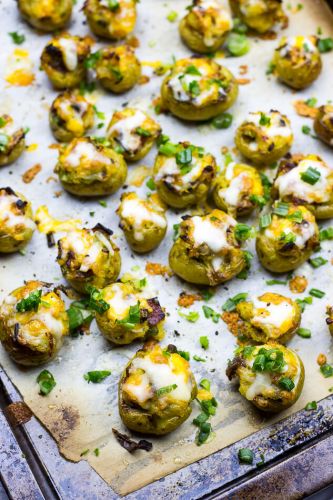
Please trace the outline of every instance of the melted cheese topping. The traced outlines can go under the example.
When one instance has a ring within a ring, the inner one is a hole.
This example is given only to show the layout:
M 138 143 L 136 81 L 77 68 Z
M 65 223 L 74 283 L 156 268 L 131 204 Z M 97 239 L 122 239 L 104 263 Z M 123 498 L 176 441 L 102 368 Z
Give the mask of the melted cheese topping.
M 287 299 L 281 296 L 279 296 L 270 293 L 260 297 L 254 298 L 252 302 L 254 308 L 251 322 L 255 327 L 270 326 L 277 329 L 282 333 L 286 332 L 292 327 L 294 316 L 294 308 L 291 302 Z
M 192 238 L 195 246 L 199 246 L 203 244 L 206 244 L 212 252 L 217 253 L 224 249 L 233 248 L 227 240 L 227 229 L 231 226 L 236 226 L 236 221 L 232 218 L 226 215 L 225 220 L 221 221 L 219 227 L 209 218 L 204 218 L 199 216 L 195 216 L 190 219 L 193 225 Z
M 125 150 L 129 152 L 136 152 L 140 148 L 142 139 L 140 135 L 136 133 L 136 129 L 142 126 L 145 121 L 147 117 L 143 112 L 139 110 L 135 110 L 135 113 L 131 116 L 125 117 L 116 122 L 110 129 L 110 134 L 117 137 L 117 139 Z
M 255 185 L 255 179 L 248 170 L 243 170 L 238 166 L 234 163 L 230 163 L 227 167 L 224 174 L 225 178 L 229 183 L 228 187 L 220 188 L 218 191 L 218 196 L 226 202 L 229 206 L 237 207 L 242 199 L 243 195 L 256 194 L 258 191 L 258 194 L 262 194 L 261 184 L 258 181 L 258 186 Z
M 41 205 L 36 211 L 35 218 L 39 232 L 46 234 L 54 232 L 66 232 L 71 231 L 76 229 L 83 224 L 80 219 L 70 219 L 65 221 L 61 221 L 53 217 L 49 213 L 48 209 L 45 205 Z
M 111 256 L 115 253 L 110 242 L 103 233 L 98 231 L 94 232 L 91 230 L 78 230 L 69 232 L 66 237 L 61 240 L 61 245 L 64 250 L 70 250 L 74 252 L 76 257 L 81 261 L 80 271 L 86 272 L 94 266 L 99 259 L 104 248 L 106 248 Z
M 151 222 L 157 226 L 162 228 L 166 227 L 167 222 L 164 216 L 162 215 L 155 209 L 145 201 L 140 199 L 138 196 L 126 196 L 122 201 L 120 207 L 120 215 L 122 218 L 129 219 L 133 226 L 135 239 L 142 240 L 144 236 L 142 232 L 145 222 Z
M 161 167 L 155 176 L 155 182 L 162 181 L 173 185 L 174 189 L 178 191 L 186 190 L 190 188 L 200 179 L 202 172 L 204 168 L 204 162 L 199 158 L 193 157 L 190 171 L 183 175 L 181 174 L 181 170 L 179 166 L 176 161 L 175 157 L 170 157 L 164 159 Z
M 307 59 L 311 59 L 311 58 L 314 53 L 318 53 L 318 50 L 312 38 L 303 36 L 288 37 L 290 38 L 283 37 L 279 45 L 279 53 L 281 57 L 287 57 L 295 49 L 301 52 L 302 56 Z
M 122 319 L 127 317 L 129 310 L 130 306 L 136 305 L 138 301 L 138 297 L 132 293 L 128 293 L 128 288 L 122 284 L 116 283 L 109 286 L 104 289 L 103 296 L 104 300 L 108 303 L 113 313 L 118 319 Z
M 300 248 L 303 249 L 306 245 L 309 239 L 311 239 L 316 233 L 316 225 L 315 220 L 309 220 L 304 218 L 302 223 L 298 224 L 294 223 L 290 220 L 273 216 L 273 220 L 269 227 L 265 229 L 265 235 L 269 238 L 273 240 L 280 239 L 284 235 L 293 234 L 295 238 L 294 244 Z
M 213 46 L 216 40 L 227 31 L 231 30 L 232 26 L 232 19 L 228 11 L 225 10 L 223 3 L 219 0 L 201 0 L 196 3 L 191 12 L 198 14 L 200 25 L 200 29 L 204 35 L 204 44 L 208 47 Z
M 78 64 L 77 46 L 76 41 L 72 38 L 64 37 L 57 40 L 57 44 L 58 43 L 62 50 L 64 63 L 69 71 L 73 71 L 77 68 Z
M 109 0 L 99 0 L 99 3 L 103 8 L 107 8 L 113 18 L 111 23 L 109 23 L 108 28 L 110 35 L 118 38 L 123 38 L 134 29 L 135 22 L 136 18 L 136 8 L 134 0 L 118 0 L 119 8 L 112 10 L 108 1 Z
M 35 76 L 33 72 L 33 63 L 31 59 L 28 51 L 21 49 L 16 48 L 9 56 L 8 55 L 5 73 L 5 77 L 6 81 L 12 85 L 19 86 L 27 86 L 31 84 L 34 80 Z
M 275 186 L 278 190 L 281 198 L 292 196 L 310 203 L 323 203 L 329 201 L 332 193 L 333 183 L 333 171 L 323 162 L 317 159 L 312 159 L 308 157 L 299 162 L 297 166 L 288 171 L 288 172 L 277 177 L 275 181 Z M 321 173 L 319 180 L 313 185 L 306 182 L 301 179 L 301 174 L 306 171 L 310 166 Z
M 7 228 L 14 229 L 18 226 L 29 229 L 34 230 L 36 229 L 36 225 L 32 219 L 23 213 L 16 207 L 16 203 L 20 198 L 14 195 L 10 195 L 6 194 L 0 194 L 0 229 Z
M 246 118 L 245 123 L 251 123 L 255 125 L 260 128 L 263 133 L 268 137 L 286 137 L 288 138 L 292 136 L 292 131 L 289 124 L 279 112 L 272 111 L 268 113 L 264 113 L 265 117 L 270 118 L 270 123 L 265 125 L 261 125 L 260 122 L 263 113 L 259 112 L 250 112 Z
M 58 102 L 58 108 L 60 112 L 60 117 L 66 120 L 66 127 L 68 130 L 82 134 L 84 133 L 85 129 L 83 118 L 88 109 L 89 103 L 83 99 L 78 100 L 72 99 L 68 97 L 62 97 Z
M 87 140 L 79 140 L 74 146 L 66 158 L 66 163 L 72 167 L 79 167 L 81 162 L 93 162 L 105 164 L 110 164 L 111 162 L 110 158 L 104 154 L 98 151 L 95 145 Z

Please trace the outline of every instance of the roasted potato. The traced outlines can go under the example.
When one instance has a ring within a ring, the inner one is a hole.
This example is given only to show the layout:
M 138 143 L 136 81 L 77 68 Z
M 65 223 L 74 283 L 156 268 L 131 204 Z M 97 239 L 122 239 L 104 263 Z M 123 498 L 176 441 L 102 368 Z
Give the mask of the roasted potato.
M 333 308 L 330 306 L 328 306 L 327 309 L 327 313 L 326 322 L 328 326 L 329 330 L 330 333 L 333 338 Z
M 118 40 L 123 39 L 134 30 L 136 19 L 136 0 L 86 0 L 84 4 L 83 10 L 89 25 L 94 34 L 98 36 L 113 40 Z
M 282 8 L 282 0 L 229 0 L 230 5 L 234 14 L 246 25 L 253 30 L 259 33 L 265 33 L 272 29 L 274 25 L 278 22 L 287 20 Z
M 274 342 L 257 346 L 249 346 L 241 347 L 236 350 L 236 355 L 227 368 L 226 373 L 230 380 L 237 375 L 240 384 L 239 391 L 243 396 L 260 410 L 267 412 L 279 412 L 293 405 L 299 397 L 303 388 L 304 382 L 304 367 L 302 362 L 298 355 L 292 350 Z
M 155 341 L 149 341 L 141 348 L 127 365 L 121 377 L 119 384 L 119 413 L 124 424 L 130 429 L 136 432 L 150 434 L 161 435 L 171 432 L 181 425 L 191 415 L 191 403 L 197 394 L 197 386 L 188 362 L 176 352 L 163 349 Z
M 18 0 L 18 7 L 22 16 L 32 27 L 45 32 L 51 32 L 64 27 L 70 19 L 72 12 L 73 0 Z
M 111 47 L 107 47 L 99 51 L 100 56 L 98 58 L 95 65 L 96 75 L 100 83 L 105 89 L 117 94 L 123 93 L 129 90 L 137 84 L 141 74 L 141 63 L 137 58 L 133 49 L 128 45 L 121 45 L 123 46 Z
M 8 165 L 16 161 L 20 157 L 23 152 L 25 148 L 25 132 L 23 128 L 16 128 L 13 120 L 9 115 L 3 114 L 5 115 L 0 115 L 0 167 Z
M 319 106 L 318 113 L 314 122 L 314 129 L 318 137 L 324 142 L 333 148 L 333 105 L 329 104 L 325 104 L 327 105 Z
M 13 291 L 4 299 L 0 308 L 0 339 L 3 346 L 13 360 L 20 365 L 31 366 L 37 366 L 53 359 L 61 348 L 64 338 L 69 332 L 69 327 L 65 304 L 57 288 L 52 288 L 52 284 L 45 283 L 38 281 L 28 281 L 25 285 Z

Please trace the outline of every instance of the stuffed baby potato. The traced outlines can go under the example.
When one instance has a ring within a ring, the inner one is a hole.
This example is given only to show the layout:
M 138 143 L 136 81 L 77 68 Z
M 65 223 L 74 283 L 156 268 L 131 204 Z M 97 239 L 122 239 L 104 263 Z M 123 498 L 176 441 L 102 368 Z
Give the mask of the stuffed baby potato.
M 191 403 L 197 395 L 197 386 L 188 362 L 177 353 L 174 345 L 167 348 L 173 350 L 162 349 L 154 340 L 145 344 L 136 354 L 128 364 L 121 377 L 119 384 L 119 413 L 124 424 L 130 429 L 136 432 L 158 435 L 166 434 L 178 428 L 191 414 Z
M 327 105 L 319 106 L 318 113 L 314 122 L 314 129 L 318 137 L 324 142 L 333 148 L 333 104 L 325 104 Z
M 84 4 L 83 11 L 87 18 L 88 23 L 93 33 L 98 36 L 113 40 L 118 40 L 123 39 L 134 30 L 134 28 L 136 21 L 136 4 L 137 0 L 86 0 Z
M 79 229 L 68 232 L 65 236 L 58 241 L 58 252 L 57 261 L 64 277 L 76 291 L 83 293 L 89 294 L 89 286 L 93 286 L 97 288 L 102 288 L 116 281 L 119 275 L 121 266 L 121 258 L 119 249 L 111 238 L 113 232 L 99 223 L 93 229 Z
M 97 141 L 91 138 L 85 137 L 72 140 L 69 144 L 62 147 L 59 153 L 59 158 L 55 170 L 64 188 L 69 192 L 75 195 L 88 197 L 111 194 L 118 190 L 124 184 L 127 174 L 127 166 L 122 156 L 115 152 L 112 148 Z
M 273 60 L 274 74 L 284 83 L 293 89 L 300 90 L 307 87 L 318 78 L 322 68 L 322 62 L 320 53 L 317 47 L 317 38 L 313 36 L 296 36 L 292 37 L 282 37 L 274 54 Z
M 56 97 L 51 106 L 49 114 L 49 123 L 54 136 L 59 142 L 69 142 L 75 138 L 82 137 L 94 124 L 94 107 L 82 96 L 76 92 L 64 92 Z
M 290 122 L 286 115 L 284 115 L 277 111 L 272 110 L 268 113 L 260 112 L 251 112 L 237 129 L 235 139 L 235 144 L 244 157 L 259 166 L 268 166 L 276 161 L 286 154 L 291 147 L 293 140 L 293 134 L 290 126 Z
M 193 0 L 192 5 L 188 8 L 189 12 L 181 21 L 179 27 L 180 34 L 184 42 L 193 52 L 202 53 L 204 54 L 214 52 L 221 46 L 232 27 L 232 20 L 230 14 L 225 8 L 221 0 Z
M 107 47 L 99 51 L 100 56 L 98 58 L 95 65 L 96 75 L 100 83 L 105 89 L 117 94 L 123 93 L 129 90 L 137 84 L 141 75 L 141 63 L 137 58 L 133 49 L 128 45 L 121 45 L 123 46 L 111 47 Z
M 265 343 L 273 341 L 283 344 L 287 343 L 293 336 L 299 327 L 301 319 L 301 310 L 299 305 L 291 299 L 282 295 L 276 293 L 266 292 L 260 296 L 238 303 L 235 311 L 232 315 L 232 322 L 227 322 L 231 331 L 236 335 L 241 342 L 252 341 L 260 343 Z
M 245 254 L 235 236 L 235 229 L 237 222 L 227 214 L 219 210 L 214 210 L 206 216 L 184 216 L 179 228 L 179 233 L 170 251 L 169 258 L 169 264 L 174 273 L 186 281 L 200 285 L 216 286 L 231 279 L 244 269 L 246 265 Z
M 155 160 L 153 173 L 158 194 L 165 203 L 174 208 L 183 208 L 204 202 L 206 199 L 216 171 L 216 162 L 214 157 L 210 154 L 205 152 L 204 148 L 195 146 L 187 142 L 183 142 L 176 144 L 171 143 L 167 138 L 159 147 L 159 152 Z
M 230 380 L 237 376 L 240 384 L 239 391 L 243 396 L 260 410 L 268 412 L 279 412 L 293 405 L 299 397 L 303 388 L 304 382 L 304 367 L 302 361 L 294 351 L 279 344 L 271 343 L 257 346 L 247 346 L 236 349 L 236 356 L 229 364 L 226 373 Z
M 277 22 L 283 21 L 287 18 L 282 9 L 282 0 L 229 0 L 230 5 L 234 14 L 245 24 L 250 28 L 259 33 L 265 33 L 272 29 Z
M 161 134 L 161 126 L 147 114 L 139 109 L 131 108 L 126 108 L 120 111 L 115 111 L 108 126 L 108 139 L 116 151 L 122 154 L 127 161 L 138 161 L 145 157 L 151 149 L 155 141 Z
M 161 242 L 166 234 L 167 226 L 167 220 L 165 216 L 165 212 L 163 208 L 152 200 L 143 200 L 134 192 L 128 192 L 121 195 L 121 203 L 117 210 L 120 220 L 120 227 L 124 232 L 127 242 L 134 251 L 140 253 L 146 253 L 157 247 Z
M 162 107 L 170 112 L 177 117 L 189 121 L 201 121 L 208 120 L 220 114 L 230 108 L 237 98 L 238 92 L 238 86 L 234 77 L 230 71 L 213 60 L 204 57 L 198 58 L 193 57 L 177 60 L 170 72 L 163 81 L 161 89 Z
M 123 345 L 128 344 L 138 339 L 145 340 L 152 338 L 156 340 L 161 340 L 164 336 L 164 331 L 163 326 L 165 314 L 159 303 L 158 298 L 143 298 L 141 294 L 129 283 L 115 283 L 106 287 L 101 290 L 101 299 L 104 300 L 109 307 L 104 312 L 96 314 L 96 319 L 98 326 L 105 337 L 109 340 L 116 344 Z
M 275 199 L 280 199 L 284 201 L 303 205 L 313 212 L 317 219 L 325 219 L 333 217 L 333 171 L 319 156 L 313 155 L 293 155 L 292 157 L 282 161 L 279 166 L 272 190 L 272 194 Z
M 25 148 L 25 132 L 23 128 L 16 128 L 13 119 L 8 115 L 5 114 L 0 116 L 0 167 L 8 165 L 13 163 L 20 157 L 23 152 Z
M 260 230 L 257 236 L 256 243 L 256 250 L 260 261 L 263 266 L 270 271 L 276 273 L 282 273 L 294 270 L 306 261 L 319 246 L 319 230 L 314 216 L 306 207 L 299 205 L 293 205 L 282 202 L 276 202 L 273 208 L 272 215 L 268 214 L 261 217 L 260 224 Z
M 333 307 L 328 305 L 326 313 L 327 312 L 326 322 L 328 326 L 329 330 L 330 333 L 333 338 Z
M 0 339 L 3 346 L 13 360 L 20 365 L 31 366 L 37 366 L 53 359 L 61 348 L 64 338 L 69 332 L 69 327 L 65 304 L 57 288 L 52 288 L 52 284 L 45 283 L 38 281 L 27 281 L 25 285 L 14 290 L 4 299 L 0 308 Z
M 46 73 L 54 88 L 59 89 L 64 89 L 77 87 L 84 81 L 86 74 L 85 59 L 89 56 L 92 42 L 90 38 L 84 37 L 73 36 L 67 33 L 63 33 L 50 41 L 43 50 L 41 57 L 41 67 Z
M 73 0 L 18 0 L 18 7 L 22 16 L 32 27 L 45 32 L 51 32 L 64 27 L 70 19 L 73 5 Z
M 235 217 L 241 217 L 250 215 L 257 206 L 260 205 L 264 195 L 264 190 L 260 176 L 256 169 L 250 166 L 243 164 L 238 164 L 233 162 L 228 164 L 223 172 L 219 175 L 214 183 L 213 194 L 214 201 L 217 207 Z

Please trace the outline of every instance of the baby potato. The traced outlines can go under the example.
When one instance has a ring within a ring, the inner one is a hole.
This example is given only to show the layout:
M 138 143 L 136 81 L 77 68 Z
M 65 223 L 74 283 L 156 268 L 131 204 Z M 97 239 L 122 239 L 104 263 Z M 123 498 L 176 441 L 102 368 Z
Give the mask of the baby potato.
M 181 21 L 179 25 L 180 34 L 185 44 L 194 52 L 206 54 L 214 52 L 221 46 L 232 27 L 232 19 L 229 13 L 224 6 L 221 0 L 193 0 L 188 13 Z
M 329 306 L 328 305 L 326 313 L 327 312 L 326 322 L 328 326 L 329 330 L 330 333 L 333 338 L 333 307 Z
M 0 307 L 0 340 L 4 348 L 15 363 L 26 366 L 37 366 L 52 360 L 58 353 L 63 343 L 65 337 L 69 332 L 69 326 L 65 303 L 61 298 L 59 290 L 51 284 L 38 281 L 27 281 L 25 285 L 12 291 L 3 301 Z
M 77 87 L 84 81 L 86 75 L 85 60 L 89 56 L 92 43 L 92 40 L 88 37 L 84 37 L 73 36 L 68 33 L 62 33 L 51 40 L 44 48 L 41 57 L 41 66 L 47 75 L 54 88 L 59 89 L 65 89 Z
M 136 0 L 86 0 L 84 4 L 83 10 L 89 25 L 94 34 L 98 36 L 113 40 L 119 40 L 123 39 L 134 30 L 136 19 Z
M 8 115 L 4 114 L 0 116 L 0 167 L 9 165 L 16 161 L 20 157 L 23 152 L 25 148 L 25 132 L 23 128 L 16 128 L 13 119 Z
M 58 252 L 57 261 L 64 277 L 74 289 L 81 293 L 89 294 L 89 286 L 93 286 L 97 288 L 102 288 L 116 281 L 119 275 L 121 266 L 121 258 L 119 249 L 111 238 L 113 232 L 109 229 L 98 223 L 93 229 L 77 229 L 69 232 L 62 238 L 58 242 Z
M 278 111 L 272 110 L 268 113 L 260 112 L 251 112 L 237 129 L 235 137 L 235 144 L 243 156 L 258 166 L 268 166 L 276 161 L 286 154 L 291 147 L 293 140 L 293 134 L 291 128 L 289 119 Z
M 134 192 L 128 192 L 121 195 L 121 203 L 117 210 L 120 220 L 119 226 L 124 232 L 127 242 L 134 251 L 140 253 L 145 253 L 149 252 L 158 246 L 165 236 L 167 228 L 167 221 L 164 209 L 156 203 L 151 200 L 146 200 L 140 199 L 138 195 Z
M 233 278 L 246 267 L 246 261 L 245 254 L 235 236 L 235 229 L 237 222 L 227 214 L 219 210 L 215 210 L 204 216 L 184 216 L 179 228 L 179 233 L 169 253 L 169 263 L 172 270 L 181 278 L 188 282 L 200 285 L 216 286 Z
M 277 22 L 286 21 L 286 16 L 282 8 L 282 0 L 229 0 L 230 5 L 233 12 L 243 23 L 253 30 L 259 33 L 265 33 L 272 29 Z
M 295 36 L 291 37 L 282 37 L 274 54 L 273 61 L 274 72 L 281 81 L 293 89 L 300 90 L 307 87 L 318 78 L 322 68 L 322 62 L 320 53 L 317 47 L 317 38 L 314 36 Z
M 325 104 L 327 105 L 319 106 L 318 113 L 314 122 L 314 129 L 318 137 L 324 142 L 333 148 L 333 105 L 329 104 Z
M 304 367 L 301 359 L 295 352 L 284 346 L 272 342 L 272 343 L 255 346 L 246 346 L 238 348 L 235 353 L 235 357 L 229 364 L 226 371 L 227 376 L 230 380 L 236 376 L 239 378 L 239 391 L 241 395 L 262 411 L 269 412 L 279 412 L 293 405 L 298 399 L 301 394 L 304 383 Z
M 164 322 L 165 314 L 159 303 L 158 298 L 143 298 L 141 294 L 129 283 L 114 283 L 101 290 L 101 297 L 110 308 L 101 313 L 96 313 L 96 318 L 97 324 L 103 335 L 109 340 L 116 344 L 123 345 L 128 344 L 138 339 L 145 340 L 152 338 L 156 340 L 161 340 L 164 336 L 164 330 L 163 326 Z
M 170 74 L 166 76 L 162 84 L 161 90 L 162 108 L 168 110 L 175 116 L 184 120 L 191 121 L 203 121 L 208 120 L 222 113 L 232 106 L 236 99 L 238 94 L 238 86 L 234 77 L 230 71 L 213 60 L 208 58 L 200 57 L 184 58 L 176 61 L 171 70 Z
M 73 1 L 71 0 L 18 0 L 18 7 L 22 16 L 32 27 L 45 32 L 51 32 L 64 27 L 70 19 L 72 13 Z
M 59 94 L 52 103 L 49 114 L 49 123 L 54 136 L 59 142 L 70 142 L 72 139 L 82 137 L 94 124 L 94 107 L 82 96 L 79 93 L 71 91 L 66 91 L 66 92 Z
M 276 202 L 273 208 L 272 215 L 266 215 L 261 218 L 261 225 L 256 240 L 256 250 L 260 261 L 263 266 L 270 271 L 276 273 L 283 273 L 291 271 L 295 269 L 305 262 L 319 246 L 319 230 L 314 216 L 306 207 L 299 205 L 293 205 L 283 202 Z
M 288 297 L 275 293 L 267 292 L 259 296 L 236 304 L 237 336 L 241 342 L 252 341 L 263 343 L 274 341 L 283 344 L 287 343 L 293 336 L 296 332 L 301 322 L 301 310 L 299 304 Z
M 110 147 L 88 137 L 74 139 L 67 145 L 63 145 L 59 152 L 59 158 L 54 171 L 58 174 L 60 182 L 67 191 L 74 195 L 90 197 L 111 194 L 118 190 L 124 184 L 127 174 L 127 166 L 122 156 L 117 153 Z
M 213 198 L 216 205 L 219 209 L 223 210 L 234 217 L 241 217 L 250 215 L 257 206 L 260 205 L 264 195 L 264 190 L 260 176 L 256 169 L 248 165 L 231 162 L 227 165 L 225 169 L 217 178 L 214 183 L 213 192 Z
M 272 191 L 273 198 L 292 203 L 304 205 L 311 210 L 317 219 L 327 219 L 333 217 L 333 171 L 319 156 L 310 154 L 311 155 L 294 155 L 280 163 L 273 186 Z
M 164 137 L 162 143 L 159 147 L 159 152 L 155 160 L 153 174 L 158 193 L 161 199 L 168 205 L 175 208 L 183 208 L 204 202 L 206 199 L 216 171 L 216 162 L 214 157 L 210 154 L 205 152 L 204 148 L 195 146 L 187 142 L 181 142 L 177 144 L 171 143 L 167 137 Z
M 197 395 L 197 385 L 188 361 L 181 357 L 173 346 L 167 346 L 174 349 L 170 352 L 153 341 L 149 341 L 139 350 L 126 366 L 119 383 L 119 413 L 124 424 L 133 431 L 141 433 L 157 435 L 164 435 L 178 428 L 191 414 L 191 403 Z
M 134 162 L 140 160 L 146 156 L 151 149 L 155 141 L 161 134 L 161 126 L 147 114 L 139 109 L 131 108 L 124 108 L 123 110 L 115 111 L 108 126 L 107 137 L 115 150 L 123 155 L 126 161 Z
M 137 84 L 141 74 L 141 63 L 137 58 L 133 49 L 128 45 L 121 45 L 123 46 L 111 47 L 107 47 L 99 51 L 99 56 L 95 64 L 96 76 L 100 83 L 105 89 L 117 94 L 123 93 L 131 89 Z
M 9 187 L 0 188 L 0 253 L 12 253 L 22 250 L 28 243 L 31 239 L 36 227 L 35 223 L 33 219 L 33 214 L 30 201 L 29 203 L 23 195 L 14 191 Z

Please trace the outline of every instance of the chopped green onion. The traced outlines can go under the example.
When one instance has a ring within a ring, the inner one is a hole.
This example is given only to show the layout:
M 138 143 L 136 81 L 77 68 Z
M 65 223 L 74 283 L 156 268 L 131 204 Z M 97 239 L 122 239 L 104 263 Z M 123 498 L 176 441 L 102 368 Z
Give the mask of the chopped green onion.
M 279 381 L 278 383 L 280 388 L 289 392 L 291 392 L 295 387 L 293 380 L 288 377 L 282 377 Z
M 285 285 L 289 282 L 285 280 L 281 280 L 273 279 L 271 280 L 266 280 L 266 284 L 270 286 L 273 285 Z
M 306 171 L 302 172 L 301 172 L 300 176 L 303 181 L 311 185 L 313 185 L 317 183 L 321 176 L 321 173 L 316 169 L 310 166 L 311 167 L 308 167 Z
M 178 314 L 182 317 L 186 319 L 187 321 L 191 322 L 195 323 L 194 322 L 198 321 L 198 320 L 200 316 L 198 312 L 196 311 L 192 311 L 187 314 L 183 313 L 180 311 L 178 311 Z
M 184 351 L 178 350 L 177 353 L 187 361 L 191 360 L 190 359 L 190 353 L 188 351 Z
M 209 340 L 207 336 L 201 336 L 199 340 L 200 340 L 200 344 L 202 348 L 206 350 L 207 348 L 208 350 L 209 344 Z
M 238 458 L 240 463 L 252 464 L 253 463 L 254 455 L 252 450 L 248 448 L 240 448 L 238 452 Z
M 312 401 L 312 402 L 307 403 L 304 409 L 307 411 L 310 411 L 317 410 L 317 403 L 316 401 Z
M 146 183 L 146 185 L 149 189 L 153 191 L 154 190 L 156 190 L 156 185 L 153 178 L 151 177 Z
M 103 207 L 106 208 L 107 206 L 107 202 L 104 200 L 99 200 L 99 204 Z
M 303 338 L 311 338 L 311 330 L 310 330 L 306 328 L 300 328 L 296 331 L 297 335 L 298 335 Z
M 200 76 L 202 75 L 198 68 L 196 66 L 192 65 L 189 65 L 185 70 L 184 74 L 188 74 Z
M 39 306 L 41 302 L 42 290 L 34 290 L 34 291 L 30 293 L 27 297 L 19 301 L 16 305 L 16 310 L 19 312 L 37 311 Z
M 171 11 L 167 16 L 167 20 L 172 23 L 176 21 L 178 17 L 178 13 L 175 11 Z
M 259 122 L 260 125 L 263 126 L 270 125 L 271 121 L 271 118 L 264 113 L 261 112 L 260 114 L 261 116 Z
M 211 385 L 209 380 L 207 379 L 202 379 L 199 384 L 201 387 L 208 391 L 210 391 L 210 389 Z
M 39 384 L 40 394 L 44 396 L 48 395 L 53 389 L 56 385 L 55 379 L 54 378 L 52 374 L 47 370 L 42 370 L 37 377 L 37 383 Z
M 312 297 L 306 297 L 303 299 L 296 299 L 296 303 L 300 306 L 302 312 L 304 312 L 306 305 L 311 304 L 312 304 L 313 300 Z
M 315 107 L 317 103 L 317 98 L 312 97 L 308 99 L 304 102 L 310 107 Z
M 246 35 L 238 33 L 230 33 L 228 37 L 226 42 L 226 46 L 231 55 L 235 56 L 237 57 L 242 56 L 249 52 L 250 48 L 250 43 L 248 38 Z
M 324 265 L 328 262 L 327 260 L 320 256 L 319 257 L 311 258 L 308 261 L 311 265 L 314 268 L 318 268 Z
M 330 36 L 329 38 L 321 39 L 319 39 L 317 45 L 318 49 L 321 53 L 325 53 L 330 51 L 333 50 L 333 40 Z
M 307 125 L 303 125 L 302 128 L 302 133 L 306 135 L 309 135 L 311 132 L 311 128 Z
M 208 422 L 205 422 L 201 423 L 198 434 L 196 438 L 196 442 L 199 446 L 205 442 L 206 442 L 212 431 L 212 427 L 210 423 Z
M 197 97 L 199 94 L 200 96 L 200 88 L 199 83 L 195 80 L 194 80 L 190 82 L 189 87 L 189 91 L 192 97 Z
M 152 135 L 151 132 L 141 127 L 137 127 L 135 130 L 136 134 L 137 134 L 142 137 L 150 137 Z
M 245 301 L 248 295 L 248 293 L 240 293 L 229 299 L 223 304 L 222 309 L 222 310 L 227 312 L 231 312 L 235 310 L 237 305 L 238 304 L 243 301 Z
M 174 233 L 173 237 L 173 241 L 175 241 L 178 237 L 179 235 L 180 223 L 176 224 L 174 224 L 173 227 Z
M 176 161 L 178 165 L 187 165 L 191 163 L 192 161 L 192 149 L 189 147 L 187 147 L 176 153 Z
M 92 382 L 93 383 L 99 383 L 101 382 L 111 374 L 111 371 L 103 370 L 101 371 L 90 371 L 85 374 L 84 373 L 84 378 L 88 383 Z
M 263 229 L 268 227 L 271 223 L 271 216 L 270 214 L 266 214 L 262 216 L 261 215 L 259 222 L 260 229 Z
M 323 298 L 325 296 L 325 292 L 322 291 L 318 289 L 312 288 L 309 292 L 310 295 L 317 298 Z
M 202 307 L 205 317 L 209 319 L 210 317 L 214 323 L 218 323 L 220 318 L 220 313 L 219 313 L 215 311 L 211 308 L 205 305 Z
M 206 362 L 206 361 L 205 359 L 200 357 L 196 355 L 194 355 L 193 358 L 195 361 L 200 362 Z
M 214 118 L 211 123 L 212 123 L 213 127 L 217 129 L 226 129 L 230 127 L 232 123 L 233 119 L 232 115 L 228 113 L 222 113 Z
M 177 388 L 178 387 L 177 384 L 173 384 L 171 385 L 162 387 L 156 390 L 156 394 L 159 398 L 159 396 L 167 394 L 171 392 Z
M 245 241 L 250 238 L 253 233 L 253 228 L 250 226 L 244 223 L 237 223 L 234 229 L 234 232 L 235 236 L 238 241 Z
M 16 32 L 9 32 L 8 34 L 12 39 L 15 44 L 20 45 L 26 40 L 24 39 L 26 39 L 24 34 L 20 34 Z
M 329 377 L 333 376 L 333 367 L 327 363 L 321 366 L 320 365 L 320 370 L 323 375 L 325 378 L 329 378 Z
M 166 142 L 168 143 L 162 143 L 159 147 L 159 152 L 164 155 L 167 156 L 175 156 L 178 150 L 177 145 L 174 144 L 170 142 Z
M 284 202 L 277 202 L 273 208 L 273 213 L 282 217 L 286 217 L 288 215 L 289 209 L 289 204 Z
M 328 240 L 332 240 L 333 238 L 333 227 L 329 227 L 327 228 L 321 229 L 320 232 L 319 237 L 320 241 Z

